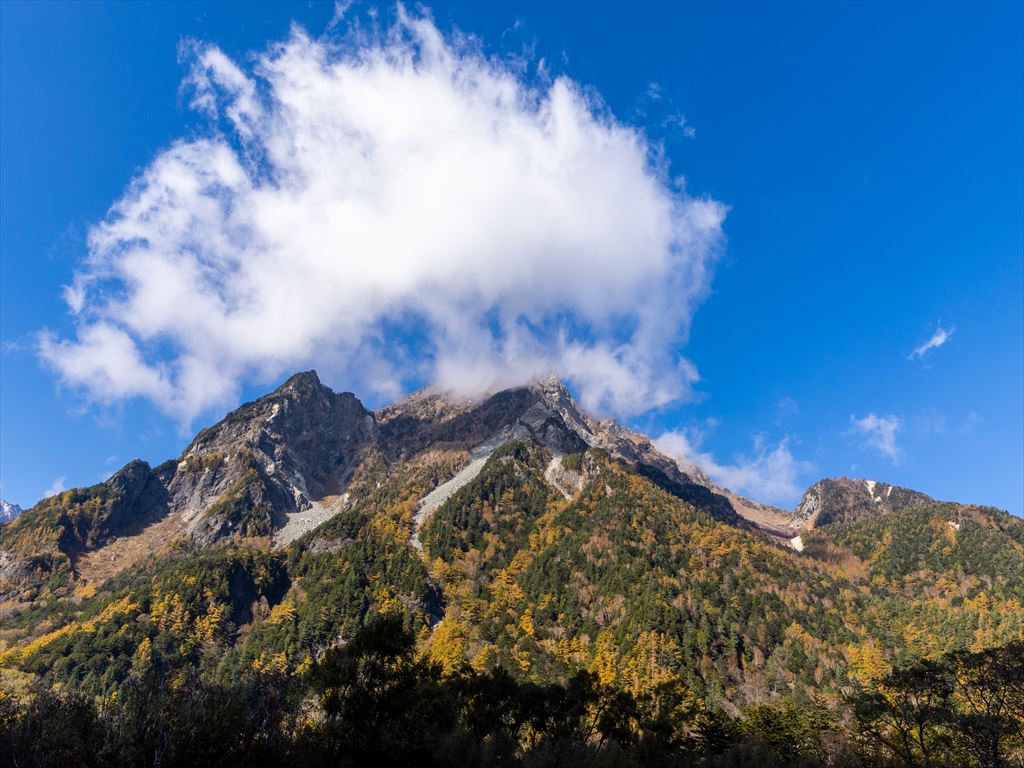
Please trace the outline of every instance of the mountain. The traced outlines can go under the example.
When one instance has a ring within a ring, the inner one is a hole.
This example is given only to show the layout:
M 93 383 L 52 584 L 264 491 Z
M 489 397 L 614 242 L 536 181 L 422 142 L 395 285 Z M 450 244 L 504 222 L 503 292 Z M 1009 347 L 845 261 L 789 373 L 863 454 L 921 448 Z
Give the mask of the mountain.
M 314 371 L 295 375 L 273 393 L 238 408 L 213 427 L 202 430 L 173 465 L 163 465 L 155 474 L 166 491 L 167 513 L 178 516 L 189 535 L 206 544 L 236 533 L 245 536 L 265 536 L 282 527 L 290 514 L 310 508 L 313 502 L 339 492 L 356 467 L 365 448 L 376 439 L 376 426 L 372 417 L 352 393 L 337 394 L 321 384 Z
M 0 596 L 32 595 L 33 574 L 37 585 L 54 574 L 71 573 L 94 582 L 163 549 L 180 536 L 206 547 L 228 538 L 267 539 L 282 547 L 358 501 L 368 493 L 367 479 L 384 477 L 396 467 L 442 456 L 434 482 L 444 486 L 430 499 L 430 504 L 471 480 L 497 448 L 511 440 L 536 440 L 552 453 L 549 481 L 566 474 L 560 471 L 560 458 L 592 447 L 607 452 L 612 458 L 679 498 L 693 503 L 726 523 L 751 527 L 737 511 L 736 503 L 755 504 L 715 488 L 697 468 L 681 466 L 655 449 L 649 440 L 609 420 L 598 421 L 583 413 L 556 378 L 468 402 L 425 390 L 371 414 L 352 393 L 334 393 L 311 371 L 294 375 L 277 390 L 228 414 L 222 421 L 201 431 L 179 457 L 152 469 L 142 461 L 131 462 L 104 483 L 63 493 L 42 501 L 0 537 Z
M 807 490 L 794 510 L 793 522 L 804 528 L 814 528 L 836 523 L 850 522 L 932 505 L 936 503 L 931 497 L 916 491 L 866 479 L 841 478 L 821 479 Z
M 16 504 L 12 504 L 4 500 L 0 499 L 0 525 L 10 522 L 16 518 L 23 510 Z
M 303 674 L 330 649 L 351 640 L 378 618 L 394 617 L 415 636 L 416 648 L 446 675 L 507 671 L 521 681 L 555 685 L 583 669 L 641 702 L 667 681 L 709 706 L 733 715 L 771 701 L 843 703 L 854 687 L 912 659 L 996 647 L 1024 638 L 1024 522 L 996 509 L 936 501 L 921 493 L 873 481 L 836 478 L 815 482 L 792 513 L 756 503 L 714 485 L 698 468 L 667 458 L 643 435 L 583 412 L 562 384 L 553 378 L 471 400 L 424 389 L 378 411 L 368 411 L 352 393 L 334 393 L 310 370 L 200 432 L 178 458 L 155 467 L 133 461 L 101 484 L 48 497 L 0 529 L 0 679 L 29 679 L 105 695 L 122 690 L 155 664 L 166 674 Z

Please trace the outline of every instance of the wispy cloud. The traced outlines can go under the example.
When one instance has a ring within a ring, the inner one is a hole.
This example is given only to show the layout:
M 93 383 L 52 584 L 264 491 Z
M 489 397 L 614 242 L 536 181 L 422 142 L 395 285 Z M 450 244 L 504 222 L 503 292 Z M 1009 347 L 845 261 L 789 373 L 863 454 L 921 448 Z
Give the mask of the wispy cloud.
M 930 338 L 914 349 L 908 356 L 908 360 L 921 359 L 930 351 L 936 349 L 944 345 L 952 336 L 955 330 L 955 326 L 947 330 L 939 326 Z
M 340 24 L 355 1 L 356 0 L 335 0 L 334 4 L 334 8 L 331 19 L 328 24 L 327 29 L 332 30 Z
M 719 462 L 712 453 L 700 450 L 703 433 L 699 431 L 676 430 L 663 432 L 654 442 L 662 452 L 684 463 L 694 464 L 702 470 L 718 485 L 744 494 L 758 501 L 779 504 L 789 504 L 797 500 L 804 489 L 801 478 L 813 470 L 813 465 L 794 456 L 789 448 L 790 438 L 785 438 L 772 445 L 763 434 L 753 436 L 753 456 L 735 455 L 731 463 Z
M 866 416 L 859 418 L 850 415 L 851 427 L 845 434 L 858 436 L 862 438 L 865 444 L 887 457 L 895 464 L 900 460 L 902 452 L 896 442 L 898 434 L 903 426 L 902 419 L 894 415 L 879 416 L 870 411 Z
M 65 476 L 59 476 L 54 479 L 49 487 L 43 491 L 41 498 L 45 499 L 58 494 L 66 490 L 65 485 Z
M 677 119 L 677 126 L 681 129 L 684 136 L 688 138 L 696 138 L 696 129 L 688 124 L 687 117 L 678 114 Z
M 377 34 L 353 25 L 347 35 L 318 39 L 299 29 L 261 55 L 236 62 L 212 45 L 185 46 L 192 68 L 184 89 L 193 108 L 210 118 L 208 131 L 176 141 L 145 168 L 88 237 L 88 253 L 65 297 L 78 326 L 72 338 L 40 333 L 39 354 L 69 384 L 101 404 L 146 397 L 184 423 L 236 399 L 244 382 L 264 383 L 300 366 L 316 365 L 331 383 L 387 397 L 426 377 L 441 387 L 463 391 L 513 385 L 549 371 L 570 379 L 587 407 L 623 415 L 687 398 L 698 372 L 678 351 L 686 341 L 693 312 L 706 295 L 721 242 L 725 206 L 674 186 L 659 150 L 641 131 L 619 122 L 593 92 L 564 77 L 530 77 L 520 65 L 486 57 L 468 36 L 445 37 L 430 20 L 398 8 L 396 25 Z M 348 25 L 344 2 L 338 4 L 339 30 Z
M 660 83 L 650 82 L 645 90 L 638 98 L 638 102 L 634 111 L 637 116 L 649 119 L 648 123 L 659 124 L 669 136 L 680 134 L 684 137 L 692 139 L 696 137 L 696 129 L 690 124 L 687 117 L 676 107 L 674 99 L 667 93 Z

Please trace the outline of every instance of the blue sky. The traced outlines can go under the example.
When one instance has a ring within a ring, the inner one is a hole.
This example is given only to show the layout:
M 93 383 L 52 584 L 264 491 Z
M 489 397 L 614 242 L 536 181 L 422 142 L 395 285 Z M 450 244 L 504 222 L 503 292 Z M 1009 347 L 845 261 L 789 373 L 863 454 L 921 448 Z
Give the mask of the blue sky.
M 661 350 L 644 341 L 639 402 L 602 389 L 591 398 L 672 448 L 685 451 L 753 498 L 791 505 L 795 491 L 826 475 L 862 476 L 919 489 L 934 496 L 1024 511 L 1024 12 L 1023 4 L 537 4 L 429 4 L 429 12 L 443 36 L 458 28 L 541 92 L 562 75 L 593 98 L 596 132 L 610 124 L 639 131 L 664 178 L 663 185 L 631 177 L 630 143 L 614 132 L 612 152 L 654 208 L 669 199 L 690 213 L 719 205 L 711 248 L 681 263 L 709 265 L 708 283 L 691 297 L 687 280 L 653 291 L 657 308 L 690 333 L 667 334 Z M 432 376 L 466 377 L 467 366 L 454 333 L 424 358 L 413 320 L 389 317 L 358 350 L 339 351 L 319 338 L 295 358 L 274 355 L 236 361 L 222 388 L 180 404 L 185 378 L 156 382 L 134 369 L 138 385 L 119 393 L 82 383 L 92 368 L 69 377 L 69 356 L 40 360 L 40 332 L 49 331 L 56 349 L 88 352 L 62 290 L 87 269 L 88 234 L 171 144 L 225 133 L 225 108 L 213 119 L 192 103 L 206 93 L 224 99 L 225 81 L 181 87 L 211 44 L 253 78 L 258 54 L 287 39 L 295 21 L 317 42 L 343 33 L 353 21 L 393 20 L 394 6 L 355 5 L 338 22 L 333 4 L 7 3 L 0 28 L 0 496 L 27 506 L 51 489 L 91 484 L 137 455 L 155 463 L 178 454 L 196 429 L 282 380 L 289 360 L 314 365 L 335 389 L 353 389 L 371 406 Z M 600 332 L 584 293 L 552 319 L 552 325 L 528 336 L 533 356 L 547 362 L 553 330 L 563 319 L 581 344 L 632 338 L 632 320 Z M 494 331 L 495 317 L 524 297 L 502 283 L 483 327 L 504 343 L 510 329 Z M 177 359 L 176 341 L 158 337 L 144 351 L 153 365 Z M 522 359 L 485 351 L 487 365 L 505 377 Z M 662 354 L 683 355 L 700 375 L 662 365 Z M 585 239 L 594 223 L 572 219 L 564 229 Z M 567 242 L 538 229 L 538 243 L 556 250 Z M 912 355 L 941 329 L 950 334 L 943 344 Z M 600 275 L 614 276 L 619 252 L 610 249 Z M 586 396 L 595 385 L 579 372 L 572 388 Z M 621 300 L 645 303 L 640 280 Z M 651 273 L 670 262 L 652 245 Z M 428 368 L 434 357 L 447 360 L 444 374 Z

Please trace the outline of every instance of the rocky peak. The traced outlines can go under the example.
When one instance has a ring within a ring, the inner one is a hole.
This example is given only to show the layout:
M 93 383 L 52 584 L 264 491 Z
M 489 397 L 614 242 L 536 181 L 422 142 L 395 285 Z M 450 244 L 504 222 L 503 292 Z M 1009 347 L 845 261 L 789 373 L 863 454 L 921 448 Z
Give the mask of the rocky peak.
M 564 421 L 556 411 L 546 405 L 540 396 L 530 387 L 518 387 L 490 394 L 478 399 L 468 399 L 454 394 L 428 390 L 421 390 L 373 414 L 380 431 L 380 444 L 386 455 L 393 460 L 411 456 L 429 447 L 434 448 L 474 451 L 488 445 L 496 446 L 504 441 L 534 437 L 558 454 L 583 450 L 587 445 Z
M 704 509 L 719 519 L 737 525 L 748 526 L 744 510 L 766 508 L 715 486 L 707 475 L 695 465 L 670 458 L 655 447 L 649 438 L 634 431 L 611 419 L 596 419 L 582 411 L 563 383 L 554 376 L 534 382 L 529 389 L 543 405 L 558 415 L 567 428 L 586 445 L 604 450 L 611 456 L 671 493 Z
M 331 391 L 320 380 L 318 374 L 315 370 L 311 370 L 299 372 L 294 374 L 272 394 L 279 394 L 285 392 L 307 393 L 306 394 L 322 392 L 324 390 Z
M 795 509 L 794 522 L 806 529 L 819 527 L 833 523 L 854 521 L 932 504 L 935 500 L 920 492 L 872 480 L 840 477 L 822 479 L 808 489 Z
M 352 393 L 336 393 L 322 383 L 314 370 L 294 375 L 274 391 L 229 413 L 221 422 L 200 432 L 173 468 L 162 477 L 169 493 L 169 510 L 180 514 L 195 535 L 216 537 L 227 531 L 224 515 L 243 518 L 253 533 L 268 534 L 284 515 L 307 508 L 314 500 L 337 494 L 358 461 L 362 449 L 373 440 L 377 430 L 372 416 Z M 218 510 L 218 514 L 208 515 L 210 508 Z
M 702 469 L 692 462 L 667 456 L 655 447 L 649 438 L 626 427 L 612 419 L 595 419 L 581 410 L 563 383 L 555 376 L 533 382 L 530 389 L 548 407 L 559 414 L 567 426 L 589 446 L 600 448 L 669 491 L 709 511 L 718 518 L 731 523 L 745 526 L 750 523 L 774 535 L 788 535 L 793 526 L 790 513 L 773 506 L 752 501 L 730 490 L 718 487 Z
M 106 482 L 122 501 L 110 514 L 111 532 L 171 516 L 179 531 L 205 544 L 227 536 L 276 536 L 295 521 L 325 519 L 351 503 L 349 491 L 358 494 L 364 485 L 348 487 L 360 465 L 381 476 L 397 464 L 433 450 L 463 452 L 467 464 L 459 474 L 480 465 L 503 444 L 517 440 L 534 440 L 548 448 L 554 460 L 594 447 L 668 491 L 730 524 L 788 533 L 792 516 L 715 486 L 698 467 L 663 455 L 649 439 L 610 419 L 597 420 L 582 410 L 560 379 L 550 377 L 474 399 L 423 389 L 371 414 L 352 393 L 336 393 L 322 383 L 314 370 L 293 375 L 274 391 L 234 410 L 217 423 L 201 431 L 179 458 L 152 470 L 143 462 L 131 462 Z M 797 512 L 817 521 L 820 502 L 809 500 Z
M 0 498 L 0 525 L 13 521 L 23 510 L 19 505 L 10 503 Z
M 622 460 L 631 465 L 642 464 L 657 468 L 678 482 L 698 484 L 710 489 L 714 487 L 708 477 L 695 466 L 676 461 L 661 453 L 647 437 L 631 430 L 612 419 L 596 419 L 582 411 L 563 383 L 556 376 L 536 381 L 530 388 L 543 404 L 559 415 L 568 427 L 574 432 L 589 446 L 603 449 L 615 458 Z
M 137 459 L 127 464 L 108 478 L 104 483 L 117 493 L 129 498 L 134 499 L 141 491 L 148 479 L 151 471 L 150 465 L 145 461 Z
M 367 416 L 368 412 L 352 393 L 336 393 L 321 383 L 315 371 L 308 371 L 294 375 L 274 391 L 254 401 L 242 405 L 212 427 L 202 430 L 184 453 L 183 457 L 200 454 L 222 445 L 250 439 L 260 431 L 275 432 L 283 436 L 296 437 L 312 425 L 311 421 L 334 420 L 338 414 Z
M 374 412 L 374 419 L 379 426 L 384 426 L 395 420 L 414 420 L 420 422 L 430 422 L 439 423 L 448 421 L 472 409 L 482 401 L 476 399 L 461 397 L 452 393 L 441 392 L 429 387 L 423 387 L 397 401 Z
M 608 451 L 613 457 L 633 462 L 647 458 L 672 472 L 675 463 L 655 450 L 650 441 L 609 420 L 599 421 L 586 414 L 578 405 L 566 386 L 555 376 L 536 380 L 526 385 L 489 394 L 476 400 L 427 389 L 421 390 L 374 414 L 390 453 L 413 453 L 429 445 L 471 450 L 480 444 L 532 436 L 556 454 L 577 452 L 589 447 L 598 447 Z

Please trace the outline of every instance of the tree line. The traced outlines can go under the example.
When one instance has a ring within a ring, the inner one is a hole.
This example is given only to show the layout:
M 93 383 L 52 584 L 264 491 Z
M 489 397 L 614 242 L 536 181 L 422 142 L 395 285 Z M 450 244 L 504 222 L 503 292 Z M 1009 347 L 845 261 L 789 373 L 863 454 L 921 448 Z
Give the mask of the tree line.
M 903 766 L 907 768 L 1006 767 L 1024 765 L 1024 642 L 977 652 L 961 652 L 895 669 L 852 691 L 838 709 L 818 700 L 786 698 L 751 706 L 738 716 L 708 707 L 678 679 L 666 679 L 640 696 L 599 682 L 597 674 L 580 671 L 563 684 L 519 681 L 500 667 L 480 673 L 467 665 L 450 671 L 416 651 L 416 639 L 398 616 L 382 616 L 365 625 L 348 643 L 328 650 L 301 675 L 257 669 L 242 676 L 163 668 L 159 662 L 136 672 L 113 695 L 91 696 L 69 689 L 43 687 L 21 696 L 0 688 L 0 760 L 19 768 L 54 766 L 138 766 L 148 768 L 203 765 L 290 766 L 556 766 L 780 766 Z

